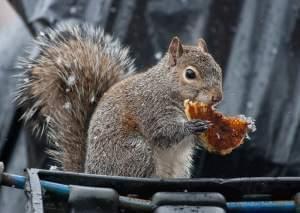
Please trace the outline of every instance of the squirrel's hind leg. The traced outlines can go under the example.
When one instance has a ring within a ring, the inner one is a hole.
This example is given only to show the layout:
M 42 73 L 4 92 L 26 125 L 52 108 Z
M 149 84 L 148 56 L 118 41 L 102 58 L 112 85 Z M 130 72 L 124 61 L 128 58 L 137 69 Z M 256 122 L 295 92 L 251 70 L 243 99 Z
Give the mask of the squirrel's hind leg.
M 85 172 L 93 174 L 120 176 L 145 177 L 149 177 L 153 176 L 154 172 L 154 163 L 151 149 L 142 136 L 125 136 L 120 138 L 117 142 L 113 142 L 108 139 L 100 139 L 96 141 L 93 138 L 89 143 L 87 151 L 86 165 Z

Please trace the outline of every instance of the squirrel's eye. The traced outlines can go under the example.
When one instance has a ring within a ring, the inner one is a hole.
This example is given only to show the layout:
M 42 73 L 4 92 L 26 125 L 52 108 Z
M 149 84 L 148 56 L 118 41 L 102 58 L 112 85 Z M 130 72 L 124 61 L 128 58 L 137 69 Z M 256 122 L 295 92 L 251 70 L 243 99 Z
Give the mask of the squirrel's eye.
M 187 69 L 185 73 L 186 77 L 186 78 L 191 79 L 195 79 L 196 78 L 196 74 L 194 70 L 190 69 Z

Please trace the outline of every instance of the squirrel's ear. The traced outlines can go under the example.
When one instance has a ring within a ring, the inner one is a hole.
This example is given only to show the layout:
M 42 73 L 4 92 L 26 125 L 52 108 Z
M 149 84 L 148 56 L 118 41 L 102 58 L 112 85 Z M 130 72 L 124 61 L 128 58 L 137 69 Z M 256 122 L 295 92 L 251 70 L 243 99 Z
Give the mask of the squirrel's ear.
M 204 52 L 208 52 L 208 50 L 205 40 L 203 38 L 199 38 L 201 39 L 198 39 L 197 43 L 197 47 L 199 48 Z
M 183 49 L 180 39 L 176 36 L 175 38 L 174 36 L 170 43 L 168 51 L 169 53 L 169 65 L 171 66 L 175 66 L 177 64 L 177 60 L 183 53 Z

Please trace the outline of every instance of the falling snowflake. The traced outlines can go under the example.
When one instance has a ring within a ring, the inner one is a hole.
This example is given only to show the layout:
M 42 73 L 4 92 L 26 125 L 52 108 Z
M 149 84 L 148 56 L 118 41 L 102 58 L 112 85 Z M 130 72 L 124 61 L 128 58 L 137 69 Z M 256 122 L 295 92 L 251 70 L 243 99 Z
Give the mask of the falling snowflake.
M 74 73 L 73 75 L 70 75 L 67 80 L 67 85 L 70 86 L 74 85 L 75 84 L 75 80 L 76 80 Z
M 71 103 L 70 102 L 66 102 L 63 106 L 63 108 L 69 110 L 71 107 Z
M 95 96 L 92 96 L 90 100 L 91 103 L 94 103 L 95 101 Z
M 158 60 L 162 58 L 162 52 L 156 52 L 154 56 L 156 60 L 157 59 Z

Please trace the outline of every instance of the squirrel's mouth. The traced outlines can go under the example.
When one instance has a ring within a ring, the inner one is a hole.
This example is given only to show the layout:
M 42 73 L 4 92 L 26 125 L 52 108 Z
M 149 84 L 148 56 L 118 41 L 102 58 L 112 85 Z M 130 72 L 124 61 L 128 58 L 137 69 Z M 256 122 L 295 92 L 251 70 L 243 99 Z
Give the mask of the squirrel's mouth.
M 197 102 L 209 105 L 210 106 L 216 107 L 215 106 L 220 102 L 216 102 L 212 101 L 212 97 L 211 99 L 208 95 L 203 95 L 199 96 L 195 97 L 197 98 L 192 99 L 193 102 Z
M 216 97 L 209 95 L 201 94 L 197 96 L 191 101 L 203 103 L 208 105 L 214 108 L 221 103 L 222 99 L 223 98 L 214 98 Z

